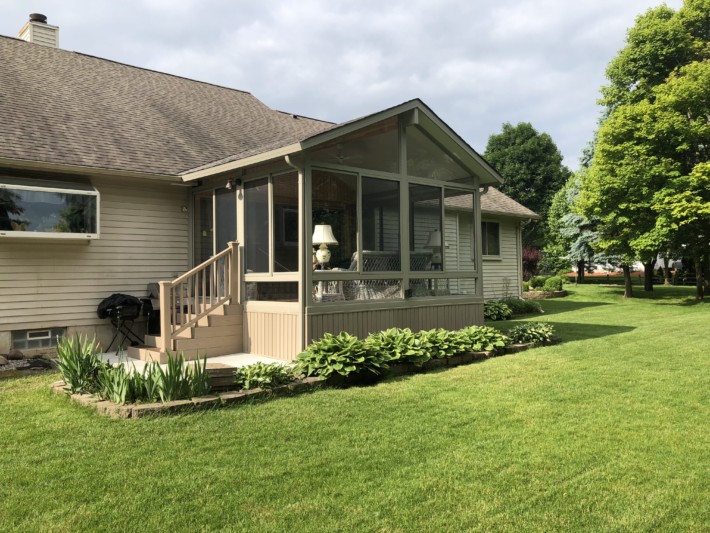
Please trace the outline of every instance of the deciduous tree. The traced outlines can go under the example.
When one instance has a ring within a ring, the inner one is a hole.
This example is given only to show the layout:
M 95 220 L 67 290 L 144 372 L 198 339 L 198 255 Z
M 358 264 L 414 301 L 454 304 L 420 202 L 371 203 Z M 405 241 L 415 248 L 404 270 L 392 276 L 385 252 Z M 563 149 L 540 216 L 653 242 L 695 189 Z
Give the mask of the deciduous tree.
M 542 248 L 544 241 L 544 224 L 553 195 L 564 185 L 571 173 L 562 163 L 562 155 L 550 136 L 546 133 L 538 133 L 530 123 L 523 122 L 514 126 L 509 123 L 503 124 L 502 133 L 490 135 L 484 156 L 499 172 L 506 179 L 500 190 L 518 202 L 542 216 L 541 220 L 528 223 L 523 230 L 523 245 Z

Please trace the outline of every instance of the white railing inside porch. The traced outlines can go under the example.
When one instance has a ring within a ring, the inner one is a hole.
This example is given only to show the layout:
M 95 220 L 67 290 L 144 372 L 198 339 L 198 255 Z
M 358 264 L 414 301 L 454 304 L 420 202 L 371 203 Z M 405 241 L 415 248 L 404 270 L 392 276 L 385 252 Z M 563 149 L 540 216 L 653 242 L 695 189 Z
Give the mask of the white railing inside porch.
M 239 274 L 241 270 L 238 242 L 229 242 L 227 248 L 186 273 L 171 281 L 160 281 L 160 298 L 161 344 L 164 350 L 174 350 L 175 341 L 181 333 L 196 325 L 198 321 L 225 303 L 239 301 L 240 279 Z

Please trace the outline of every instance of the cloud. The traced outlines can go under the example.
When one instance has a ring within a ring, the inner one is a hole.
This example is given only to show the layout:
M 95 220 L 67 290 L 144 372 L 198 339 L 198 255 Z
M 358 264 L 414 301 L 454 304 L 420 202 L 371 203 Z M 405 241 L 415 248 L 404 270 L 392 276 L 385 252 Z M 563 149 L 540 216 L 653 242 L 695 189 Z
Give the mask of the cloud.
M 595 130 L 599 111 L 596 103 L 606 64 L 624 44 L 625 31 L 639 14 L 659 3 L 653 0 L 577 0 L 480 0 L 476 2 L 407 0 L 345 2 L 266 0 L 260 2 L 219 0 L 125 0 L 121 2 L 95 2 L 34 0 L 32 10 L 48 15 L 50 23 L 59 25 L 61 47 L 251 92 L 271 107 L 334 121 L 350 120 L 419 96 L 478 151 L 483 152 L 489 135 L 499 132 L 503 122 L 531 122 L 536 129 L 550 133 L 572 168 Z M 28 17 L 27 8 L 15 2 L 0 2 L 0 33 L 13 36 Z M 667 2 L 678 9 L 682 0 Z

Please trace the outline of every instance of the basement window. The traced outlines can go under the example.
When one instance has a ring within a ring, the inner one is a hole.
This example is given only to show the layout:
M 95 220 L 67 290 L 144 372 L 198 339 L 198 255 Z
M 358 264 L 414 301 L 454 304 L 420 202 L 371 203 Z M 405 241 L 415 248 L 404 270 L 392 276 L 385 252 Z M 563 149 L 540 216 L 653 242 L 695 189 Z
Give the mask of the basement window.
M 12 345 L 13 349 L 24 350 L 38 349 L 56 347 L 59 338 L 63 337 L 66 332 L 65 328 L 46 328 L 48 329 L 30 330 L 18 330 L 12 332 Z
M 99 238 L 99 193 L 93 186 L 81 183 L 0 177 L 0 238 L 31 238 L 87 240 Z

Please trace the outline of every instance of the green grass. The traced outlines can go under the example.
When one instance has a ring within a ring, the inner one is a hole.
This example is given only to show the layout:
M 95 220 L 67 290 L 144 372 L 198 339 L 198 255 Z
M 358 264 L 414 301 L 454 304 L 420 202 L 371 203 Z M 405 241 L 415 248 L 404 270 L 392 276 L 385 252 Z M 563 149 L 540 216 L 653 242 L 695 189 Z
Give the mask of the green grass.
M 367 388 L 327 390 L 237 408 L 165 418 L 118 421 L 105 419 L 47 391 L 56 375 L 0 381 L 0 523 L 4 531 L 213 531 L 459 531 L 463 530 L 612 531 L 710 531 L 710 304 L 693 304 L 693 288 L 658 288 L 653 297 L 622 301 L 621 288 L 577 287 L 569 298 L 542 302 L 547 314 L 525 319 L 553 321 L 565 343 L 448 370 L 404 377 Z

